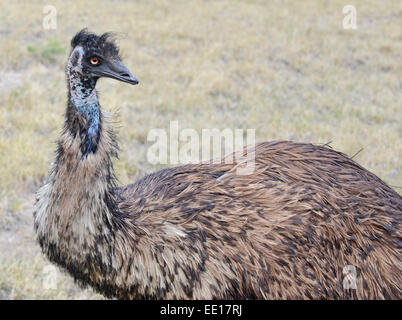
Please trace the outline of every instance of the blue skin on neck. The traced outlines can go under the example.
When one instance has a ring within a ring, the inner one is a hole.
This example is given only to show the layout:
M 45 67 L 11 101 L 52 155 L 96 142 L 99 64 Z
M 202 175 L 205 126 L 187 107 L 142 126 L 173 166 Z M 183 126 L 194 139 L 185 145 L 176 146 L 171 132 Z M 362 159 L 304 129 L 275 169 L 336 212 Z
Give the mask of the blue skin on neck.
M 88 126 L 84 137 L 81 144 L 82 159 L 86 158 L 91 152 L 94 153 L 97 151 L 97 147 L 99 140 L 99 124 L 100 118 L 99 105 L 95 89 L 96 79 L 92 78 L 81 78 L 77 76 L 73 76 L 71 79 L 71 89 L 70 89 L 72 101 L 77 110 L 77 114 L 85 117 L 88 121 Z

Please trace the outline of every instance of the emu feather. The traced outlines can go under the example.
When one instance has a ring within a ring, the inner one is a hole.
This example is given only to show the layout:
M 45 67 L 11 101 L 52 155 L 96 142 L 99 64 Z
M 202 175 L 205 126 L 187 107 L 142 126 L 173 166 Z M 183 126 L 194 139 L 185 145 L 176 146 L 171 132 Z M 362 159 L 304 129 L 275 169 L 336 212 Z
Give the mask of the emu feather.
M 58 143 L 56 159 L 45 184 L 38 192 L 34 215 L 35 230 L 44 254 L 54 263 L 65 269 L 81 284 L 89 285 L 106 296 L 129 299 L 402 299 L 401 226 L 402 198 L 381 180 L 348 157 L 325 146 L 282 141 L 258 143 L 255 149 L 255 171 L 249 175 L 236 175 L 237 163 L 229 164 L 193 164 L 166 169 L 146 176 L 133 184 L 121 187 L 116 186 L 113 170 L 113 160 L 118 154 L 117 142 L 106 113 L 101 110 L 95 90 L 96 82 L 102 75 L 133 84 L 139 82 L 121 62 L 116 46 L 107 34 L 98 36 L 83 30 L 74 37 L 67 70 L 69 96 L 63 130 Z M 345 289 L 343 269 L 353 265 L 357 271 L 357 289 Z M 96 55 L 102 65 L 91 65 L 92 57 Z

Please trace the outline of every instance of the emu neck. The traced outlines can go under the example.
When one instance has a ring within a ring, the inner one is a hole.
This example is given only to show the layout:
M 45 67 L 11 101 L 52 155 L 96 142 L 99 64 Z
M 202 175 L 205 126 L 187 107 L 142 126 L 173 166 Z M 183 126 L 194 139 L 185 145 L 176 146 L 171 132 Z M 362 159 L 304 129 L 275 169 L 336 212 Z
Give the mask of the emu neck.
M 117 210 L 117 206 L 114 193 L 115 181 L 112 161 L 117 155 L 118 146 L 112 129 L 107 122 L 107 114 L 101 112 L 95 88 L 96 79 L 84 78 L 69 65 L 67 69 L 69 96 L 63 132 L 58 142 L 57 157 L 49 176 L 46 184 L 38 193 L 39 200 L 36 205 L 36 227 L 38 231 L 38 236 L 59 246 L 69 246 L 76 256 L 80 255 L 81 247 L 96 242 L 92 237 L 99 232 L 106 236 L 111 232 L 114 214 Z
M 95 153 L 99 142 L 100 108 L 95 88 L 97 79 L 95 78 L 86 78 L 82 76 L 72 68 L 68 68 L 69 100 L 74 110 L 69 113 L 73 118 L 78 117 L 79 130 L 82 136 L 81 150 L 83 159 L 91 153 Z M 74 122 L 72 118 L 66 120 L 69 121 Z
M 91 111 L 99 109 L 99 105 L 97 96 L 95 88 L 96 83 L 96 79 L 92 78 L 87 78 L 80 76 L 76 71 L 69 71 L 68 77 L 70 96 L 71 101 L 74 105 L 76 109 L 78 114 L 83 115 L 89 118 L 92 116 Z

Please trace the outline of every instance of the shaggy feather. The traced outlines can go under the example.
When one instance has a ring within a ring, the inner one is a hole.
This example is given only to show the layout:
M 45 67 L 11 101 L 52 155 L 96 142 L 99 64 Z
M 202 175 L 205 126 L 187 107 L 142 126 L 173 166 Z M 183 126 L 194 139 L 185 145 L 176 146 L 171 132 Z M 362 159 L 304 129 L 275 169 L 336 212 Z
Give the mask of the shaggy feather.
M 89 123 L 84 114 L 79 114 L 69 98 L 64 129 L 58 144 L 57 157 L 46 183 L 38 192 L 34 216 L 36 233 L 43 251 L 51 261 L 65 269 L 81 284 L 89 285 L 106 296 L 127 299 L 401 299 L 402 282 L 401 239 L 402 198 L 381 180 L 344 155 L 324 146 L 283 141 L 258 143 L 255 148 L 255 171 L 249 175 L 236 175 L 237 163 L 225 164 L 200 163 L 166 169 L 146 176 L 133 184 L 122 187 L 115 186 L 112 161 L 118 151 L 116 138 L 104 112 L 100 112 L 97 149 L 83 157 L 82 143 Z M 103 39 L 81 31 L 72 41 L 73 46 L 109 45 Z M 343 288 L 343 268 L 349 265 L 357 267 L 357 290 Z

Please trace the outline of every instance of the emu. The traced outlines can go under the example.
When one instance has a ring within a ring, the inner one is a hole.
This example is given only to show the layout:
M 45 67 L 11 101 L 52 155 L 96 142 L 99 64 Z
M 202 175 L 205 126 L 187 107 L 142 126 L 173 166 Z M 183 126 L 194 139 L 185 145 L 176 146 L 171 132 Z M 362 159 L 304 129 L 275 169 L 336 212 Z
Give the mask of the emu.
M 113 160 L 118 154 L 118 143 L 107 114 L 100 107 L 95 86 L 99 78 L 106 77 L 137 85 L 138 80 L 121 61 L 117 45 L 109 33 L 98 36 L 83 29 L 73 37 L 66 71 L 67 75 L 68 97 L 64 126 L 58 144 L 55 161 L 44 185 L 37 193 L 34 211 L 34 227 L 40 247 L 50 261 L 65 270 L 81 285 L 89 285 L 106 297 L 125 299 L 402 299 L 401 225 L 402 197 L 380 179 L 343 154 L 325 146 L 285 141 L 259 143 L 254 147 L 255 167 L 251 174 L 240 175 L 235 172 L 240 162 L 218 164 L 205 162 L 168 168 L 146 176 L 134 183 L 126 186 L 117 186 L 113 169 Z

